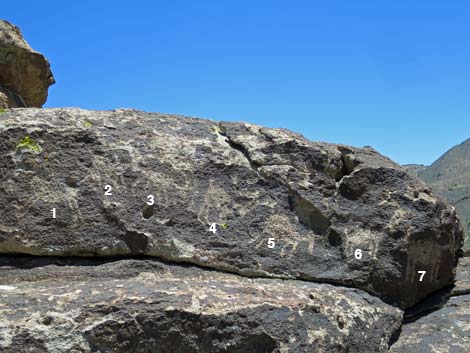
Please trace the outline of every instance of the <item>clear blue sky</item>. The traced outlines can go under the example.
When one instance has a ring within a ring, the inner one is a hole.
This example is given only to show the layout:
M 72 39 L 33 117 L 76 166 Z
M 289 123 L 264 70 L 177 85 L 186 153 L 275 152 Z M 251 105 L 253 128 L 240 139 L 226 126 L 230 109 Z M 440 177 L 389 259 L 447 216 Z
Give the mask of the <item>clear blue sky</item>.
M 57 83 L 51 87 L 47 107 L 76 106 L 93 109 L 107 109 L 126 107 L 226 120 L 242 120 L 274 127 L 286 127 L 313 139 L 361 146 L 370 145 L 400 163 L 430 163 L 450 147 L 470 137 L 470 1 L 349 0 L 297 1 L 224 0 L 110 1 L 30 1 L 2 3 L 2 17 L 20 26 L 31 45 L 49 58 Z

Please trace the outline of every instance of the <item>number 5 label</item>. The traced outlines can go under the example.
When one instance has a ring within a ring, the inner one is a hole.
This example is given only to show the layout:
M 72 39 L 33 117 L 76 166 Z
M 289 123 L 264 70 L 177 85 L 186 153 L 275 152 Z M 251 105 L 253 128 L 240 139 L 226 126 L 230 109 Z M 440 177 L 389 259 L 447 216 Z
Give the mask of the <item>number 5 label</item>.
M 269 238 L 268 241 L 268 248 L 275 248 L 275 238 Z

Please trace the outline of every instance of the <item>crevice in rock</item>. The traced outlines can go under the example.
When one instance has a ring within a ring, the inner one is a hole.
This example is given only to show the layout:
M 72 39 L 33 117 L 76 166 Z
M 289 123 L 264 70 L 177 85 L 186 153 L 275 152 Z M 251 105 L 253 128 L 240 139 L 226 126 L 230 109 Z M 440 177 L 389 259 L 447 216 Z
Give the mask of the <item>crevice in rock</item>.
M 188 260 L 176 258 L 169 256 L 148 255 L 142 254 L 122 255 L 92 256 L 85 255 L 81 256 L 55 255 L 56 256 L 23 254 L 0 254 L 0 269 L 3 267 L 7 268 L 30 269 L 39 268 L 52 265 L 59 266 L 89 266 L 91 267 L 104 265 L 110 263 L 128 260 L 145 261 L 149 261 L 162 264 L 168 266 L 188 268 L 197 268 L 204 271 L 221 273 L 253 280 L 261 279 L 302 282 L 320 285 L 330 285 L 336 287 L 347 288 L 353 290 L 359 290 L 372 296 L 377 297 L 374 293 L 371 293 L 347 283 L 341 283 L 337 281 L 331 280 L 316 281 L 307 276 L 291 277 L 273 274 L 269 275 L 254 272 L 244 273 L 234 268 L 218 265 L 207 265 L 194 260 Z
M 226 141 L 230 147 L 239 152 L 244 156 L 250 165 L 253 170 L 256 171 L 261 165 L 258 163 L 252 160 L 247 149 L 242 145 L 238 143 L 233 141 L 224 131 L 220 125 L 219 124 L 219 129 L 217 133 L 224 137 L 225 137 Z
M 344 146 L 339 146 L 337 147 L 341 154 L 342 169 L 340 174 L 336 179 L 337 182 L 341 182 L 342 179 L 346 176 L 348 176 L 352 174 L 360 163 L 349 157 L 354 155 L 354 152 L 350 149 Z
M 404 325 L 404 321 L 402 319 L 400 326 L 394 331 L 390 337 L 388 344 L 388 348 L 390 351 L 390 349 L 399 339 L 402 333 L 403 325 Z
M 405 310 L 401 324 L 398 330 L 394 332 L 389 341 L 389 349 L 399 340 L 401 335 L 403 326 L 417 321 L 443 308 L 451 298 L 453 298 L 470 294 L 470 290 L 466 291 L 454 292 L 455 286 L 451 285 L 432 293 L 412 307 Z
M 408 324 L 413 322 L 434 312 L 441 309 L 447 303 L 450 298 L 455 297 L 452 293 L 455 285 L 451 285 L 432 293 L 423 299 L 412 307 L 405 310 L 404 315 L 404 324 Z

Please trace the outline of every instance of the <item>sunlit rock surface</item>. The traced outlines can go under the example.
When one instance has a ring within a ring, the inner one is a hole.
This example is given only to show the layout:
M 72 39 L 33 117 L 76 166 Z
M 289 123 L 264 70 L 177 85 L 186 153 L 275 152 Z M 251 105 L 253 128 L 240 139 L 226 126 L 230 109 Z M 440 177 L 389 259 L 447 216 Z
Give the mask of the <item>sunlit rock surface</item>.
M 405 173 L 404 169 L 370 148 L 363 149 L 311 141 L 286 130 L 270 129 L 243 123 L 225 123 L 179 116 L 147 113 L 133 110 L 91 111 L 76 109 L 17 109 L 0 114 L 0 253 L 45 256 L 81 256 L 94 257 L 144 255 L 180 263 L 190 263 L 251 277 L 277 277 L 329 283 L 359 288 L 401 308 L 409 307 L 432 292 L 451 284 L 463 237 L 454 209 L 439 199 L 421 182 Z
M 391 352 L 398 353 L 463 353 L 470 352 L 470 258 L 462 258 L 459 264 L 457 275 L 457 281 L 454 289 L 452 290 L 450 299 L 439 309 L 422 317 L 411 323 L 406 323 L 403 327 L 398 340 L 391 348 Z
M 0 20 L 0 106 L 5 103 L 9 107 L 40 107 L 46 102 L 48 94 L 48 87 L 56 82 L 55 81 L 48 61 L 42 54 L 32 49 L 23 37 L 19 28 L 4 20 Z
M 304 282 L 269 279 L 249 279 L 234 275 L 188 267 L 167 265 L 151 260 L 125 260 L 100 264 L 84 261 L 75 261 L 73 266 L 66 260 L 14 260 L 0 257 L 0 351 L 4 353 L 22 352 L 49 353 L 79 352 L 162 353 L 248 353 L 289 352 L 293 353 L 316 352 L 386 352 L 392 336 L 399 328 L 402 315 L 401 311 L 388 305 L 360 290 Z

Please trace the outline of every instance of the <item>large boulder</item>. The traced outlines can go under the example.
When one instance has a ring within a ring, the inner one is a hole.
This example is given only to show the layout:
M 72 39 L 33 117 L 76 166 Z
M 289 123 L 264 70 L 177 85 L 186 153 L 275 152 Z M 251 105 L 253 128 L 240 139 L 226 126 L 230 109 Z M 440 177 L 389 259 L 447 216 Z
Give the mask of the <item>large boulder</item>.
M 77 109 L 19 109 L 0 115 L 0 253 L 45 256 L 75 256 L 98 257 L 144 255 L 180 263 L 189 263 L 252 277 L 276 277 L 328 283 L 359 288 L 403 309 L 411 306 L 429 294 L 451 284 L 463 239 L 463 233 L 453 208 L 438 198 L 420 181 L 406 173 L 404 169 L 370 148 L 360 148 L 310 141 L 288 130 L 270 129 L 243 123 L 223 123 L 179 116 L 146 113 L 132 110 L 88 111 Z
M 46 102 L 48 93 L 48 87 L 55 82 L 47 59 L 41 54 L 33 50 L 24 39 L 19 28 L 6 21 L 0 20 L 0 96 L 7 95 L 8 107 L 40 107 Z
M 156 352 L 161 353 L 279 353 L 331 352 L 370 353 L 387 352 L 390 342 L 400 326 L 402 314 L 400 310 L 390 306 L 360 290 L 336 287 L 330 285 L 270 279 L 248 279 L 234 275 L 188 267 L 166 265 L 152 260 L 127 260 L 105 263 L 29 260 L 0 259 L 0 351 L 4 353 L 32 352 L 37 353 L 91 352 L 138 353 Z

